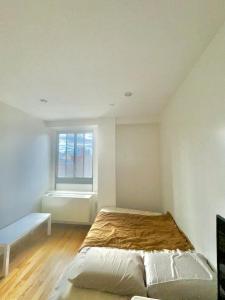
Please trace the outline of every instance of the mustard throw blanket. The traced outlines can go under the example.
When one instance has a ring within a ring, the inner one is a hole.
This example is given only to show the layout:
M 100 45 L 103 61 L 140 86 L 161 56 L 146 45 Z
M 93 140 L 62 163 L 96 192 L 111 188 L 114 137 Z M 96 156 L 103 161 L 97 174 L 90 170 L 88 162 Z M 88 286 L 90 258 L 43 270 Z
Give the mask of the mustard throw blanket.
M 163 249 L 174 250 L 179 249 L 184 251 L 193 249 L 192 245 L 185 235 L 179 229 L 170 213 L 164 214 L 165 215 L 153 216 L 139 215 L 123 213 L 118 213 L 100 212 L 97 216 L 81 247 L 81 249 L 85 247 L 110 247 L 124 249 L 130 249 L 150 251 L 155 250 L 165 250 Z

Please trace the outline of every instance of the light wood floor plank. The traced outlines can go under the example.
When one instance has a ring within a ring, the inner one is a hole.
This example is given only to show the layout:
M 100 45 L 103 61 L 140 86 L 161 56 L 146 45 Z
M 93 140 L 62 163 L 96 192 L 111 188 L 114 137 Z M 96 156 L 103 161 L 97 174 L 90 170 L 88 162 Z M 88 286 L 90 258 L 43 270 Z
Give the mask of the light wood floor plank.
M 10 260 L 10 274 L 5 278 L 0 279 L 0 300 L 47 300 L 50 293 L 61 275 L 74 257 L 85 237 L 89 228 L 85 226 L 65 225 L 53 224 L 52 229 L 52 235 L 48 237 L 46 235 L 46 226 L 43 226 L 18 243 L 12 248 Z M 2 266 L 2 257 L 0 260 Z

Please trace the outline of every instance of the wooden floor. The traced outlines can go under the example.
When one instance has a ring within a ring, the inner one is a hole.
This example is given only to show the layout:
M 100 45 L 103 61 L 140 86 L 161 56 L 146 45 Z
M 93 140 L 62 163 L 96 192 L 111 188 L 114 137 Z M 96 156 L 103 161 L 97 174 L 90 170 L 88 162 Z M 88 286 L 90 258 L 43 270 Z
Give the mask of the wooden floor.
M 52 235 L 49 237 L 46 236 L 46 226 L 42 227 L 19 242 L 13 247 L 12 247 L 10 259 L 10 272 L 7 278 L 0 279 L 0 300 L 47 300 L 50 293 L 59 277 L 73 258 L 84 238 L 89 228 L 84 226 L 66 225 L 58 225 L 54 224 L 52 227 Z M 2 259 L 0 259 L 1 267 L 2 265 Z

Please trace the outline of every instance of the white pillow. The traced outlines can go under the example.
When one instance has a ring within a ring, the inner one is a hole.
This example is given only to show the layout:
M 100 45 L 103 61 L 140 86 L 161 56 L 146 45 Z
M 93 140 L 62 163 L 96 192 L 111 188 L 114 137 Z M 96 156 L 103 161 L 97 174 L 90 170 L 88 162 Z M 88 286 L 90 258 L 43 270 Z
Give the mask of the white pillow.
M 132 295 L 146 296 L 146 288 L 144 282 L 144 266 L 143 259 L 140 254 L 136 253 L 133 251 L 100 247 L 86 247 L 77 255 L 72 267 L 71 268 L 68 277 L 69 281 L 72 282 L 75 287 L 82 288 L 93 289 L 120 295 L 134 296 Z
M 144 259 L 146 274 L 146 281 L 149 297 L 158 298 L 162 300 L 211 300 L 216 299 L 216 287 L 215 274 L 208 264 L 206 259 L 201 255 L 195 252 L 169 251 L 171 252 L 151 252 L 153 253 L 145 252 Z
M 113 207 L 104 207 L 106 208 L 102 208 L 101 211 L 105 212 L 116 213 L 125 213 L 132 214 L 147 215 L 149 216 L 154 215 L 152 216 L 157 215 L 162 215 L 162 213 L 149 211 L 136 210 L 132 209 L 125 208 Z

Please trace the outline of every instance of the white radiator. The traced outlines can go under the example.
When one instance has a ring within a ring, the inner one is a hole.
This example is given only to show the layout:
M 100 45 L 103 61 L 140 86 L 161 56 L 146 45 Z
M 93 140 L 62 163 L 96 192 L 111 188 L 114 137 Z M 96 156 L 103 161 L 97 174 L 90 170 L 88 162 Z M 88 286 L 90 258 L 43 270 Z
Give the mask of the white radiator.
M 70 192 L 58 191 L 52 191 L 47 193 L 46 193 L 42 199 L 42 212 L 47 212 L 52 214 L 52 221 L 55 222 L 60 223 L 83 224 L 91 224 L 92 206 L 92 202 L 94 195 L 93 193 Z

